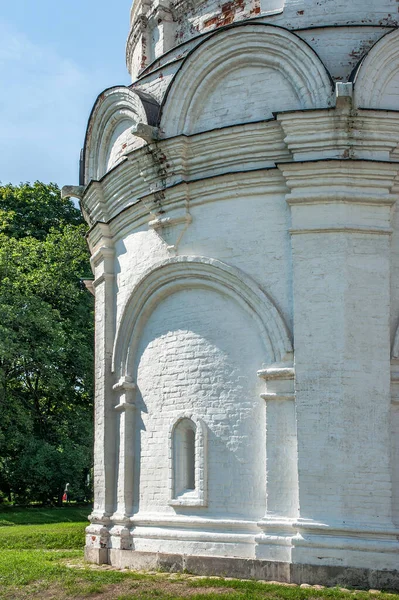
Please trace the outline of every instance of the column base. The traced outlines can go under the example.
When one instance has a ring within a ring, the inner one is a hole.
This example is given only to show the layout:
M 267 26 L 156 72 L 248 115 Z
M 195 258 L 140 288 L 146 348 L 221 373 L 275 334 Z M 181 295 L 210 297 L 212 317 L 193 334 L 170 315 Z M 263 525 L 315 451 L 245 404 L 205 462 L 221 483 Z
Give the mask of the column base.
M 221 557 L 227 557 L 254 558 L 255 536 L 260 532 L 255 521 L 218 519 L 164 515 L 147 515 L 143 514 L 132 517 L 129 524 L 114 523 L 109 530 L 109 542 L 108 547 L 112 549 L 132 549 L 139 552 L 161 553 L 170 555 L 181 554 L 189 556 L 213 555 Z
M 257 523 L 258 528 L 262 531 L 255 538 L 255 557 L 260 560 L 284 562 L 291 563 L 292 559 L 293 538 L 295 537 L 296 533 L 294 526 L 296 519 L 280 517 L 266 517 Z

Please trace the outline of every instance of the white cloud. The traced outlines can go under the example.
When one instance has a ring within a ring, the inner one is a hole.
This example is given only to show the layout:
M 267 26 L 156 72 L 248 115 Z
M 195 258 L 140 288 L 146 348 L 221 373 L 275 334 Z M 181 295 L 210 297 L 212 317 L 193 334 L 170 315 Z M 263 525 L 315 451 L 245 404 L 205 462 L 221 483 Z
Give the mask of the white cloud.
M 98 81 L 95 73 L 88 73 L 68 58 L 60 55 L 50 48 L 33 43 L 27 36 L 19 32 L 8 24 L 0 21 L 0 167 L 0 181 L 16 183 L 27 180 L 55 181 L 60 184 L 72 184 L 77 182 L 78 174 L 77 162 L 87 119 L 91 106 L 94 102 Z

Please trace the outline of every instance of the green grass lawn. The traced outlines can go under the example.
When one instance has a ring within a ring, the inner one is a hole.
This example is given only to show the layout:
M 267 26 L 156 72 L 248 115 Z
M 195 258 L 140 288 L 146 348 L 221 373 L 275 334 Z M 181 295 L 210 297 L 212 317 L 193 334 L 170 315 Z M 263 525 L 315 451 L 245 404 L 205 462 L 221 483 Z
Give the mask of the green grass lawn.
M 56 507 L 47 508 L 31 507 L 28 508 L 0 507 L 0 527 L 6 526 L 25 525 L 33 525 L 57 523 L 81 523 L 87 526 L 87 519 L 90 509 L 86 507 L 77 507 L 73 505 L 68 505 L 60 508 Z
M 218 578 L 199 578 L 187 574 L 139 573 L 113 570 L 106 566 L 99 567 L 85 564 L 83 558 L 84 529 L 87 524 L 88 509 L 66 507 L 58 509 L 0 509 L 0 600 L 38 599 L 43 600 L 150 600 L 285 600 L 348 599 L 348 595 L 356 595 L 357 600 L 376 600 L 376 596 L 367 592 L 343 590 L 337 588 L 325 589 L 291 587 L 266 583 Z M 383 593 L 378 595 L 378 600 L 399 600 L 399 595 Z

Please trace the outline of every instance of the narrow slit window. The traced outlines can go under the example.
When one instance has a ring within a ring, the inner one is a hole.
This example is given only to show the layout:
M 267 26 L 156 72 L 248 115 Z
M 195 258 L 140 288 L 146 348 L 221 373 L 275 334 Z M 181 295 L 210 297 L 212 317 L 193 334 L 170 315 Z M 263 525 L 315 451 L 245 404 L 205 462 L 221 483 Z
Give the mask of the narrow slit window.
M 174 432 L 174 494 L 176 497 L 195 490 L 195 472 L 196 462 L 195 451 L 196 425 L 189 419 L 184 417 L 177 425 Z
M 207 506 L 207 432 L 206 427 L 202 420 L 193 415 L 182 415 L 172 423 L 169 432 L 170 482 L 170 496 L 169 505 L 174 506 Z

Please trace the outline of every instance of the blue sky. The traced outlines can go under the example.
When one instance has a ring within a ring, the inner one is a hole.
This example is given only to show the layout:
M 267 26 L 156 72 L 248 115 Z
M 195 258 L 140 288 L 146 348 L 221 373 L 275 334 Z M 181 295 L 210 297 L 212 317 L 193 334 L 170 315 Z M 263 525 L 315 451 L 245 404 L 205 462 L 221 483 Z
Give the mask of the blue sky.
M 132 0 L 30 0 L 0 0 L 0 183 L 16 183 L 38 180 L 46 182 L 54 181 L 60 185 L 78 183 L 78 161 L 88 117 L 97 95 L 105 88 L 119 84 L 129 84 L 130 80 L 125 65 L 125 44 L 129 27 L 129 13 Z

